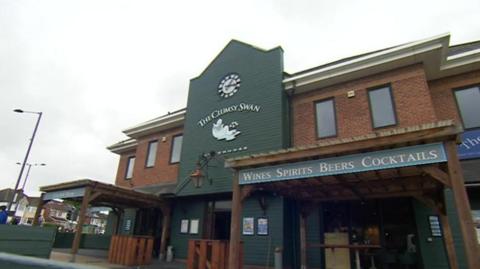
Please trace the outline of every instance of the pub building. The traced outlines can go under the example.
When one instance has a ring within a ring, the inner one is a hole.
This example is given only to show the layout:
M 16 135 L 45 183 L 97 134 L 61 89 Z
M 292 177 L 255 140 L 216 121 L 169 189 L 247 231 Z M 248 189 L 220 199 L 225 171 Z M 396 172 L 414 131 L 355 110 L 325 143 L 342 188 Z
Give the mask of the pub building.
M 120 157 L 115 185 L 157 195 L 168 201 L 169 210 L 125 208 L 121 217 L 115 220 L 119 225 L 118 233 L 151 235 L 165 243 L 155 244 L 154 251 L 164 258 L 167 244 L 173 247 L 175 259 L 186 262 L 188 268 L 273 268 L 276 260 L 284 268 L 432 268 L 480 268 L 479 238 L 480 216 L 480 41 L 449 46 L 450 34 L 430 38 L 343 59 L 292 74 L 285 72 L 283 66 L 283 51 L 281 47 L 264 50 L 232 39 L 200 75 L 190 80 L 187 107 L 124 130 L 129 139 L 107 147 Z M 225 240 L 223 252 L 216 249 L 198 261 L 194 256 L 208 248 L 207 240 Z

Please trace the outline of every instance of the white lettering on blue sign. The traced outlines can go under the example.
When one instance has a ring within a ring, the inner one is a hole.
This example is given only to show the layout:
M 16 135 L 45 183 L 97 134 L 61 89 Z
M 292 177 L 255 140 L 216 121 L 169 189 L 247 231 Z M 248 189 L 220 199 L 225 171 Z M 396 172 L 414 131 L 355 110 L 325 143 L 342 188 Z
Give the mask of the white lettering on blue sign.
M 462 134 L 462 142 L 458 147 L 458 154 L 460 159 L 467 159 L 480 158 L 480 129 L 477 130 L 467 131 Z
M 448 161 L 442 143 L 435 143 L 394 149 L 336 157 L 331 158 L 280 165 L 250 169 L 239 170 L 239 184 L 249 184 L 276 181 L 341 174 L 368 171 L 418 165 L 443 162 Z

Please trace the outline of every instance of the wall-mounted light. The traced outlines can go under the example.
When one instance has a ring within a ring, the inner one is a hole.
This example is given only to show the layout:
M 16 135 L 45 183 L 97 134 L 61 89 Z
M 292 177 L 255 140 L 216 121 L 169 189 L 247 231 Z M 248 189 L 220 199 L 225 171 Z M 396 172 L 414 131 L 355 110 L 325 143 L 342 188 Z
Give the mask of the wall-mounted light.
M 195 187 L 195 188 L 199 188 L 202 186 L 203 178 L 205 177 L 202 172 L 201 167 L 199 162 L 197 162 L 197 166 L 195 170 L 190 174 L 190 177 Z

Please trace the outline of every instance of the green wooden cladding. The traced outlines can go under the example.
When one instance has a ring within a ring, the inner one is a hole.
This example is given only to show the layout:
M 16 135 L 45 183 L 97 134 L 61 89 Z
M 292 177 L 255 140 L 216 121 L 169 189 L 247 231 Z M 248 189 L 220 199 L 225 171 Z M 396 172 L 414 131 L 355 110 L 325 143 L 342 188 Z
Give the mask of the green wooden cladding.
M 255 235 L 242 235 L 241 240 L 245 243 L 243 244 L 244 258 L 244 264 L 249 265 L 253 265 L 273 267 L 274 265 L 274 251 L 277 246 L 283 249 L 284 239 L 283 235 L 284 201 L 282 197 L 273 196 L 265 194 L 263 197 L 265 201 L 266 208 L 265 213 L 260 206 L 259 199 L 263 195 L 255 195 L 245 200 L 241 221 L 243 221 L 243 217 L 254 217 Z M 257 235 L 257 220 L 261 217 L 266 217 L 268 220 L 268 227 L 269 233 L 267 236 L 261 235 Z
M 415 212 L 415 218 L 417 226 L 418 239 L 418 243 L 424 269 L 449 269 L 446 251 L 444 246 L 443 237 L 431 237 L 431 233 L 428 220 L 428 215 L 435 215 L 432 209 L 428 208 L 416 200 L 413 200 L 413 204 Z M 467 269 L 465 252 L 464 252 L 462 236 L 460 230 L 458 216 L 454 203 L 453 196 L 451 190 L 447 189 L 444 191 L 445 195 L 445 199 L 447 207 L 447 213 L 453 236 L 459 267 L 461 269 Z M 430 242 L 426 241 L 429 237 L 433 240 Z
M 191 80 L 188 99 L 180 168 L 177 192 L 178 196 L 231 192 L 232 188 L 232 171 L 223 167 L 223 158 L 280 149 L 286 147 L 287 126 L 286 95 L 282 87 L 283 71 L 283 52 L 280 48 L 264 51 L 237 41 L 231 41 L 200 76 Z M 203 172 L 208 177 L 204 179 L 202 188 L 195 188 L 189 180 L 189 176 L 195 168 L 200 155 L 213 151 L 220 152 L 225 150 L 236 150 L 216 157 Z M 237 130 L 242 132 L 232 141 L 218 140 L 212 136 L 212 125 L 220 118 L 224 124 L 238 123 Z M 223 77 L 231 73 L 237 73 L 241 79 L 241 85 L 237 93 L 228 98 L 221 97 L 218 93 L 218 86 Z M 208 122 L 202 127 L 198 122 L 214 111 L 242 104 L 260 105 L 259 112 L 246 111 L 236 111 L 224 114 Z
M 108 250 L 110 245 L 111 236 L 109 235 L 86 234 L 82 234 L 80 242 L 80 249 L 91 249 Z M 71 248 L 75 233 L 57 233 L 55 239 L 53 247 L 56 248 Z
M 0 225 L 0 252 L 12 253 L 21 255 L 45 258 L 49 259 L 53 244 L 56 232 L 57 231 L 53 228 L 8 225 Z
M 264 195 L 266 205 L 267 205 L 265 212 L 261 208 L 258 200 L 260 196 L 256 195 L 244 200 L 243 217 L 253 217 L 255 220 L 255 235 L 242 235 L 241 239 L 244 243 L 244 263 L 250 265 L 265 265 L 268 263 L 272 268 L 275 247 L 283 248 L 284 233 L 283 232 L 284 210 L 284 199 L 278 196 Z M 176 204 L 173 212 L 170 243 L 174 248 L 176 258 L 183 259 L 187 259 L 188 243 L 188 239 L 200 239 L 204 228 L 203 226 L 207 201 L 200 198 L 191 198 L 187 199 L 178 200 Z M 199 234 L 181 234 L 180 229 L 182 219 L 199 219 Z M 257 219 L 261 217 L 267 217 L 269 226 L 269 234 L 265 236 L 263 235 L 257 235 L 256 229 Z
M 176 258 L 185 259 L 187 258 L 188 250 L 188 240 L 193 239 L 197 239 L 201 238 L 203 227 L 204 216 L 206 205 L 206 201 L 196 198 L 198 199 L 179 199 L 176 203 L 173 212 L 172 221 L 172 225 L 170 231 L 171 237 L 170 244 L 173 246 Z M 180 233 L 181 221 L 184 219 L 190 220 L 193 219 L 199 219 L 199 234 Z

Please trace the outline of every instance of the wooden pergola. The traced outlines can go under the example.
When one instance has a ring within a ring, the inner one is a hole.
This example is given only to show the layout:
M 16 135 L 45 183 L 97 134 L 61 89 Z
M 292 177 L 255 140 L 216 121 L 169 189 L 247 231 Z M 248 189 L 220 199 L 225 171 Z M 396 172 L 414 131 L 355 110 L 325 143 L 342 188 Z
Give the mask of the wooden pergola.
M 39 205 L 38 205 L 34 220 L 34 225 L 37 225 L 39 216 L 44 203 L 49 200 L 56 199 L 70 200 L 80 202 L 81 206 L 75 234 L 72 246 L 72 261 L 74 261 L 79 248 L 82 231 L 86 213 L 89 206 L 98 206 L 116 208 L 124 208 L 128 207 L 143 208 L 160 208 L 163 215 L 163 219 L 160 252 L 165 258 L 168 235 L 171 223 L 171 208 L 168 201 L 152 194 L 148 194 L 117 186 L 87 179 L 84 179 L 47 186 L 40 187 L 42 193 Z
M 451 188 L 458 213 L 460 227 L 469 269 L 480 268 L 480 253 L 473 222 L 461 168 L 457 153 L 457 143 L 460 134 L 463 130 L 451 121 L 444 121 L 415 127 L 391 130 L 366 136 L 323 142 L 314 145 L 236 158 L 227 160 L 226 165 L 234 169 L 230 245 L 229 268 L 238 268 L 239 260 L 241 214 L 244 200 L 255 191 L 271 191 L 301 201 L 306 205 L 327 201 L 352 200 L 359 200 L 394 197 L 413 197 L 434 210 L 440 217 L 450 268 L 457 269 L 458 263 L 452 234 L 447 216 L 443 188 Z M 380 170 L 315 177 L 299 180 L 287 180 L 253 184 L 239 185 L 239 172 L 248 169 L 363 153 L 439 142 L 443 144 L 448 161 L 434 164 L 409 166 Z M 309 212 L 307 205 L 301 210 L 300 221 L 301 269 L 307 269 L 306 219 Z

